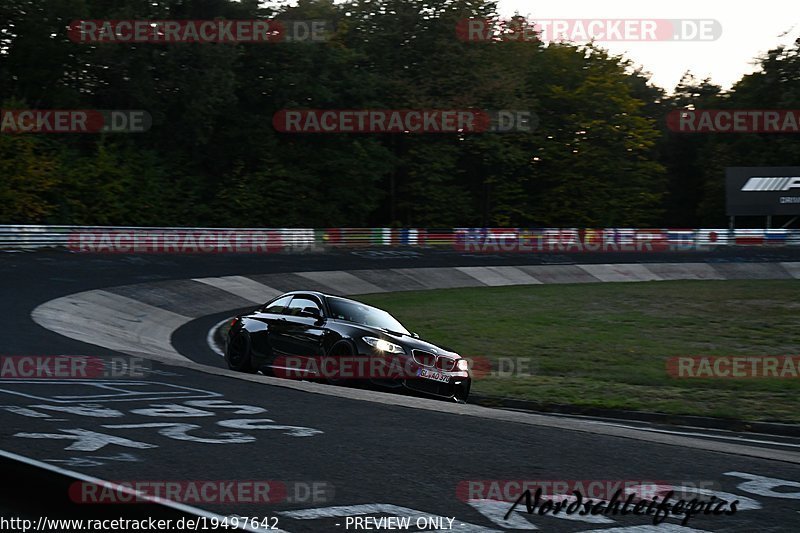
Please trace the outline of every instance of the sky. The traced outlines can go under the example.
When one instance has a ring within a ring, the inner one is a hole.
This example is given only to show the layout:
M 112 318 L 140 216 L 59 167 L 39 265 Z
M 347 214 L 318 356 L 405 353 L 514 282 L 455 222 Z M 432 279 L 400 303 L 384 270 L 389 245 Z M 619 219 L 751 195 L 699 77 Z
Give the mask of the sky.
M 596 42 L 615 54 L 621 54 L 652 74 L 651 82 L 671 92 L 688 69 L 699 79 L 710 78 L 713 83 L 728 89 L 744 75 L 756 70 L 755 59 L 780 44 L 789 45 L 800 37 L 800 2 L 796 0 L 771 0 L 759 2 L 728 0 L 669 0 L 657 3 L 639 0 L 498 0 L 498 8 L 501 18 L 508 18 L 517 13 L 529 19 L 673 19 L 693 20 L 714 18 L 721 26 L 721 35 L 714 41 L 664 41 L 654 42 L 612 41 Z M 296 0 L 262 0 L 265 4 L 290 5 L 296 4 Z
M 790 44 L 800 37 L 800 3 L 796 0 L 775 0 L 767 2 L 738 2 L 727 0 L 673 0 L 658 3 L 635 0 L 610 0 L 605 2 L 594 0 L 499 0 L 500 17 L 507 18 L 517 13 L 529 19 L 715 19 L 720 23 L 722 32 L 718 40 L 681 42 L 669 41 L 651 42 L 615 41 L 597 42 L 615 54 L 623 54 L 652 74 L 651 82 L 671 92 L 688 69 L 699 79 L 710 77 L 713 82 L 727 89 L 744 75 L 757 69 L 754 59 L 780 44 Z

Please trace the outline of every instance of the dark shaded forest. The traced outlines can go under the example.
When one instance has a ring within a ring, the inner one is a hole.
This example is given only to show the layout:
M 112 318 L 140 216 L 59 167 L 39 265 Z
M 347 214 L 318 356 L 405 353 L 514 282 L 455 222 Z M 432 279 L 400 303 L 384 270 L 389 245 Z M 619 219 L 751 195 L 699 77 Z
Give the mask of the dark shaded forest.
M 647 73 L 596 45 L 547 44 L 540 41 L 473 43 L 457 38 L 456 27 L 463 18 L 492 18 L 496 3 L 482 0 L 302 0 L 295 7 L 265 8 L 254 0 L 4 0 L 0 6 L 0 100 L 3 109 L 143 109 L 153 117 L 152 129 L 139 134 L 0 134 L 0 222 L 92 225 L 314 227 L 409 226 L 687 227 L 724 226 L 724 169 L 728 166 L 800 165 L 798 134 L 691 134 L 670 132 L 665 119 L 675 109 L 800 109 L 800 46 L 778 48 L 757 59 L 761 68 L 727 90 L 688 75 L 670 92 L 649 83 Z M 540 123 L 533 132 L 497 134 L 284 134 L 273 129 L 272 116 L 282 109 L 367 109 L 511 109 L 535 111 Z M 271 19 L 332 21 L 326 42 L 290 42 L 266 44 L 135 44 L 75 43 L 67 37 L 73 19 Z

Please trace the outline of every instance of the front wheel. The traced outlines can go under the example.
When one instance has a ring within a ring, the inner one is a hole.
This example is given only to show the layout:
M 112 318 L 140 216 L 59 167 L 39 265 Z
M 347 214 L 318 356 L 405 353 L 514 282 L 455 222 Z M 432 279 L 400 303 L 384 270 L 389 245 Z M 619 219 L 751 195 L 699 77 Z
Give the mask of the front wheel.
M 456 385 L 454 393 L 453 400 L 458 403 L 463 404 L 467 404 L 467 399 L 469 395 L 471 382 L 467 381 Z
M 355 349 L 351 346 L 349 342 L 343 340 L 333 346 L 328 356 L 331 357 L 352 357 L 355 353 Z M 344 386 L 352 383 L 352 379 L 349 379 L 341 377 L 330 376 L 324 379 L 330 385 Z M 335 367 L 340 368 L 339 363 Z
M 254 368 L 252 364 L 251 351 L 251 342 L 249 334 L 245 331 L 242 331 L 229 340 L 226 349 L 225 358 L 229 368 L 236 371 L 250 373 L 254 372 Z

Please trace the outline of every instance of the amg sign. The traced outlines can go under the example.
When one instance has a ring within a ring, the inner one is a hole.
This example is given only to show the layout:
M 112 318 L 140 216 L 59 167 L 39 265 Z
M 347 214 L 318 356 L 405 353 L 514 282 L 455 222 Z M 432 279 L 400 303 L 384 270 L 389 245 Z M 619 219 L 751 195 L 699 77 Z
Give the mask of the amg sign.
M 726 172 L 726 211 L 729 216 L 735 216 L 760 215 L 764 216 L 775 215 L 800 215 L 800 167 L 727 167 Z

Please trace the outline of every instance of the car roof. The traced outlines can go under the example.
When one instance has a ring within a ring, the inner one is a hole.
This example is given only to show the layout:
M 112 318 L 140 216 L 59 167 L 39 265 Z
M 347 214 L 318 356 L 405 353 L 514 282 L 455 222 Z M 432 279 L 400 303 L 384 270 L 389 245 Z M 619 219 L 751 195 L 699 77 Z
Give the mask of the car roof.
M 281 294 L 277 297 L 281 297 L 290 295 L 305 294 L 312 295 L 320 297 L 325 297 L 332 296 L 318 291 L 306 290 L 296 290 L 294 291 L 289 291 Z
M 364 305 L 367 305 L 355 300 L 340 296 L 326 293 L 318 291 L 308 290 L 296 290 L 292 291 L 286 292 L 276 297 L 277 298 L 284 297 L 284 296 L 301 294 L 317 296 L 318 297 L 327 299 L 328 298 L 335 298 L 350 301 Z

